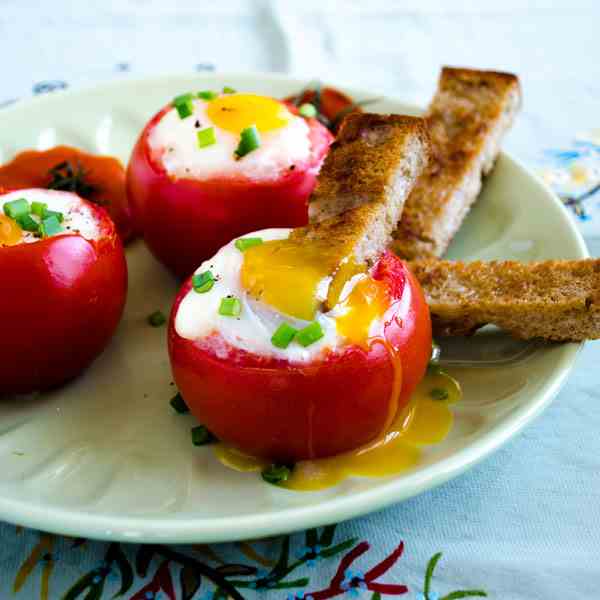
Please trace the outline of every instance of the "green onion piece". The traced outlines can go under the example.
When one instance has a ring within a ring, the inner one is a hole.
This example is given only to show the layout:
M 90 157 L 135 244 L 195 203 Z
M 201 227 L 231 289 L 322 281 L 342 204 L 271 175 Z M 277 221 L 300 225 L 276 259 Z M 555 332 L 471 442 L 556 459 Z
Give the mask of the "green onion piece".
M 449 393 L 446 389 L 440 388 L 433 388 L 429 393 L 430 397 L 434 400 L 439 401 L 447 400 L 449 397 Z
M 204 148 L 213 145 L 217 142 L 214 127 L 210 127 L 197 131 L 197 139 L 199 148 Z
M 271 341 L 274 346 L 284 349 L 288 347 L 298 332 L 298 330 L 287 323 L 286 322 L 282 322 L 271 338 Z
M 61 224 L 64 220 L 64 216 L 62 212 L 54 211 L 46 209 L 43 214 L 42 217 L 43 219 L 54 216 Z
M 298 111 L 301 116 L 308 118 L 313 118 L 317 116 L 317 112 L 316 107 L 312 104 L 308 103 L 304 103 L 299 107 Z
M 169 401 L 171 406 L 177 413 L 182 414 L 188 413 L 189 409 L 183 398 L 179 392 Z
M 222 93 L 225 94 L 232 94 L 236 93 L 236 90 L 233 88 L 229 86 L 224 86 L 222 90 Z
M 204 100 L 209 101 L 215 99 L 218 95 L 216 92 L 208 90 L 204 90 L 197 93 L 197 97 Z
M 235 152 L 236 157 L 240 158 L 259 148 L 260 146 L 260 138 L 257 126 L 253 125 L 242 130 L 240 136 L 240 141 Z
M 200 425 L 191 429 L 192 438 L 192 443 L 196 446 L 200 446 L 208 444 L 218 440 L 204 425 Z
M 30 209 L 28 201 L 24 198 L 20 198 L 6 203 L 4 205 L 4 214 L 9 217 L 16 220 L 16 219 L 21 216 L 30 214 Z
M 188 117 L 193 114 L 194 107 L 193 104 L 193 94 L 189 93 L 175 97 L 172 103 L 177 111 L 180 118 L 184 119 Z
M 48 210 L 47 205 L 46 203 L 35 201 L 34 200 L 31 204 L 31 212 L 41 218 L 45 216 L 45 212 Z
M 263 480 L 269 483 L 276 485 L 281 483 L 287 480 L 291 474 L 291 469 L 284 465 L 271 465 L 263 470 L 261 474 Z
M 310 324 L 296 333 L 296 339 L 302 346 L 306 347 L 314 343 L 320 339 L 324 336 L 320 323 L 315 321 Z
M 239 299 L 233 296 L 229 296 L 222 298 L 218 311 L 219 314 L 223 316 L 237 317 L 241 312 L 241 303 Z
M 236 248 L 242 252 L 251 247 L 259 245 L 263 243 L 262 238 L 258 237 L 249 237 L 245 238 L 238 238 L 234 244 Z
M 149 315 L 147 320 L 149 324 L 153 327 L 160 327 L 166 323 L 166 318 L 164 314 L 160 310 L 156 310 L 156 311 Z
M 25 214 L 18 217 L 16 220 L 20 227 L 24 230 L 37 233 L 39 229 L 39 223 L 32 218 L 29 214 Z
M 215 280 L 213 275 L 210 271 L 206 271 L 201 273 L 193 275 L 192 280 L 192 286 L 195 292 L 200 293 L 205 293 L 209 291 L 214 286 Z
M 57 217 L 53 215 L 43 219 L 40 225 L 39 231 L 42 237 L 49 237 L 56 234 L 61 232 L 63 229 Z

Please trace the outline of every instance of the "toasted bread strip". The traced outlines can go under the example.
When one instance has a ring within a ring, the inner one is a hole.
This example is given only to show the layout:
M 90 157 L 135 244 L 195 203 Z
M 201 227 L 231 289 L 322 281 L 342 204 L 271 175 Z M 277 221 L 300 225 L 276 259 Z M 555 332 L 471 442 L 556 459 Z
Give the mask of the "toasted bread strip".
M 359 264 L 375 262 L 391 241 L 391 235 L 400 218 L 406 198 L 428 161 L 430 144 L 425 121 L 420 118 L 404 116 L 354 113 L 346 118 L 319 174 L 316 188 L 310 200 L 311 223 L 306 227 L 295 229 L 291 236 L 297 240 L 327 244 L 329 256 L 333 254 L 339 258 L 338 263 L 349 257 Z
M 408 259 L 442 256 L 480 192 L 482 176 L 490 172 L 500 149 L 501 138 L 509 128 L 520 105 L 521 96 L 518 78 L 513 74 L 443 67 L 436 93 L 427 112 L 432 142 L 432 157 L 426 171 L 421 176 L 406 203 L 400 224 L 394 234 L 393 249 L 401 256 Z
M 441 336 L 470 334 L 483 325 L 491 323 L 521 339 L 540 338 L 553 341 L 577 341 L 600 338 L 600 259 L 574 260 L 553 260 L 529 263 L 510 261 L 476 262 L 468 263 L 426 259 L 411 262 L 410 266 L 424 290 L 431 311 L 435 334 Z

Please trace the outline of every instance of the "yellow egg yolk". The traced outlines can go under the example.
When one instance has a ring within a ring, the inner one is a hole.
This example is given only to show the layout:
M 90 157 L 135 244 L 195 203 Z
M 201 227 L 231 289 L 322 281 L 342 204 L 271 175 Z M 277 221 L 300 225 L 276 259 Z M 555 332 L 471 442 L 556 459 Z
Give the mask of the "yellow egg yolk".
M 18 244 L 22 238 L 22 230 L 16 221 L 4 215 L 0 215 L 0 246 L 10 246 Z
M 266 132 L 281 128 L 286 125 L 292 116 L 283 104 L 271 98 L 253 94 L 227 94 L 219 97 L 208 103 L 207 114 L 211 121 L 219 128 L 235 134 L 240 134 L 242 130 L 255 125 L 260 132 Z

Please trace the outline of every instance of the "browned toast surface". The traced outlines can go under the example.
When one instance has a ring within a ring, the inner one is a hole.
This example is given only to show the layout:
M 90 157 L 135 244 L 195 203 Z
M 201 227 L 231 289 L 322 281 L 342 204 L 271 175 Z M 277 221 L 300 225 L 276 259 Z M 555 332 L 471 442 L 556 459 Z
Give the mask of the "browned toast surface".
M 521 339 L 541 338 L 554 341 L 577 341 L 600 338 L 600 259 L 572 260 L 553 260 L 529 263 L 510 261 L 474 262 L 470 263 L 425 259 L 411 262 L 410 267 L 423 287 L 431 312 L 435 335 L 468 335 L 485 324 L 493 324 Z
M 480 192 L 482 176 L 490 172 L 499 151 L 501 139 L 510 126 L 520 104 L 520 88 L 517 76 L 506 73 L 444 67 L 440 76 L 437 90 L 426 114 L 429 125 L 432 144 L 432 155 L 427 169 L 420 177 L 406 202 L 400 223 L 394 234 L 394 250 L 401 256 L 409 259 L 442 256 L 451 240 Z

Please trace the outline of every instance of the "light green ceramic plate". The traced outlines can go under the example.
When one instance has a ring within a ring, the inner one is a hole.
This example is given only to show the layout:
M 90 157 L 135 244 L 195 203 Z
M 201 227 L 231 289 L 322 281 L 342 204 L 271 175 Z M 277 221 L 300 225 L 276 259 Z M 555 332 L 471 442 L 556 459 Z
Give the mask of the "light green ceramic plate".
M 208 542 L 263 536 L 347 519 L 402 500 L 440 484 L 472 466 L 516 434 L 554 398 L 571 369 L 579 346 L 566 345 L 541 348 L 519 364 L 491 369 L 462 368 L 454 373 L 464 385 L 464 400 L 455 407 L 456 424 L 447 441 L 429 449 L 419 467 L 400 476 L 384 479 L 349 479 L 337 487 L 320 493 L 291 493 L 263 483 L 256 474 L 238 474 L 219 465 L 209 448 L 195 448 L 189 441 L 193 417 L 175 415 L 167 402 L 173 394 L 165 343 L 165 330 L 148 327 L 145 317 L 158 308 L 168 312 L 177 287 L 170 275 L 149 255 L 141 241 L 128 248 L 130 287 L 125 317 L 109 348 L 82 377 L 61 389 L 32 400 L 0 404 L 0 519 L 49 531 L 89 537 L 133 541 Z M 116 155 L 126 162 L 136 136 L 148 118 L 168 100 L 185 90 L 233 85 L 236 89 L 280 96 L 299 90 L 306 82 L 269 75 L 201 75 L 158 78 L 105 85 L 87 91 L 58 93 L 17 104 L 0 112 L 0 162 L 10 159 L 18 150 L 69 144 L 91 151 Z M 584 244 L 562 204 L 543 184 L 507 155 L 502 155 L 478 202 L 452 246 L 450 257 L 532 259 L 587 256 Z M 419 112 L 397 100 L 385 99 L 369 108 L 382 112 Z M 356 99 L 372 97 L 372 91 L 347 90 Z M 3 282 L 2 293 L 10 293 L 10 282 Z

